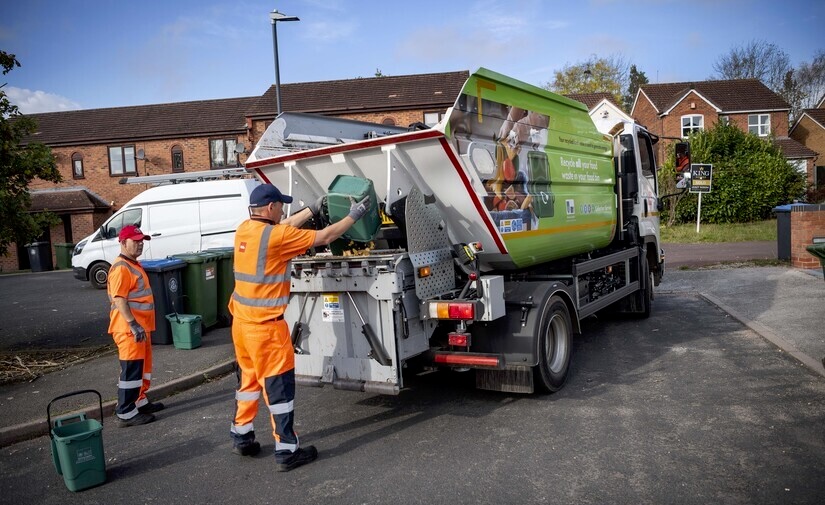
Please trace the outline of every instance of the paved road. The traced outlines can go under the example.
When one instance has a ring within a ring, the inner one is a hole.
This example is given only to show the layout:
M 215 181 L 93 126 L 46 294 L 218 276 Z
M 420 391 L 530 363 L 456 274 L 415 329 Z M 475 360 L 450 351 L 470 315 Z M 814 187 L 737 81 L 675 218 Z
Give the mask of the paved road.
M 551 396 L 520 396 L 474 390 L 470 374 L 436 372 L 410 378 L 403 394 L 391 397 L 325 389 L 299 388 L 296 402 L 297 426 L 303 444 L 316 444 L 322 453 L 317 462 L 287 474 L 273 473 L 272 443 L 263 414 L 255 421 L 265 451 L 258 458 L 242 459 L 230 454 L 229 430 L 234 380 L 229 377 L 166 399 L 169 409 L 159 414 L 159 422 L 135 429 L 116 429 L 107 418 L 103 433 L 109 479 L 105 485 L 76 494 L 70 493 L 53 470 L 47 437 L 0 448 L 0 495 L 6 503 L 30 504 L 115 503 L 127 496 L 142 503 L 429 503 L 649 503 L 821 504 L 825 486 L 825 443 L 825 381 L 693 292 L 657 295 L 653 317 L 645 321 L 587 319 L 584 335 L 575 339 L 571 377 L 563 391 Z
M 109 311 L 109 304 L 106 291 L 93 288 L 89 283 L 75 280 L 70 271 L 54 271 L 41 273 L 0 276 L 0 350 L 43 349 L 91 347 L 112 344 L 111 337 L 107 334 Z

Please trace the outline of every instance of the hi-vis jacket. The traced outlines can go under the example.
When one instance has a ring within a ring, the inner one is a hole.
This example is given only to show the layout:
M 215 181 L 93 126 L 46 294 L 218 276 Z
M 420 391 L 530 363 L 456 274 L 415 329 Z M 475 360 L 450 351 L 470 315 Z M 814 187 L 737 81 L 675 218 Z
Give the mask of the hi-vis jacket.
M 115 261 L 110 268 L 108 276 L 108 295 L 111 303 L 109 333 L 127 333 L 131 331 L 129 324 L 114 304 L 114 298 L 119 296 L 127 300 L 128 305 L 136 321 L 148 332 L 154 331 L 156 327 L 153 295 L 150 286 L 148 276 L 140 264 L 121 255 Z
M 283 315 L 288 302 L 290 289 L 290 260 L 309 249 L 315 241 L 315 231 L 299 229 L 288 225 L 274 225 L 265 220 L 253 218 L 243 222 L 238 228 L 235 237 L 234 266 L 235 288 L 229 303 L 229 311 L 238 321 L 256 323 L 273 320 Z

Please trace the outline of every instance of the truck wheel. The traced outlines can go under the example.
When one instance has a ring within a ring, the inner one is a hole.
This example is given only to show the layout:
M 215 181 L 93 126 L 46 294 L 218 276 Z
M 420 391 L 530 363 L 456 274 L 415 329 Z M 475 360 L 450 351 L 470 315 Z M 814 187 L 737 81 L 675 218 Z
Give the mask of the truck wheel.
M 539 363 L 534 369 L 534 378 L 539 390 L 551 393 L 560 390 L 567 378 L 572 350 L 572 327 L 570 315 L 567 306 L 559 296 L 551 296 L 544 305 L 537 339 Z
M 107 262 L 99 262 L 92 266 L 89 271 L 89 279 L 91 284 L 98 289 L 105 289 L 107 286 L 108 273 L 110 266 Z

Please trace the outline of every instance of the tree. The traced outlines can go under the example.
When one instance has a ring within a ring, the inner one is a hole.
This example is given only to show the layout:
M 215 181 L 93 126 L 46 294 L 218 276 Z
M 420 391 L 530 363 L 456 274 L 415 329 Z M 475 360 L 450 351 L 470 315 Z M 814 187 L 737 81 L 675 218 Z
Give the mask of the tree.
M 41 143 L 23 143 L 26 138 L 37 130 L 36 121 L 20 113 L 17 106 L 11 104 L 4 90 L 5 84 L 0 86 L 0 255 L 5 255 L 13 242 L 26 243 L 37 239 L 55 219 L 54 214 L 48 213 L 31 214 L 28 210 L 31 203 L 28 187 L 31 181 L 37 178 L 52 182 L 60 182 L 62 178 L 56 166 L 55 160 L 49 148 Z M 3 76 L 20 65 L 15 55 L 0 51 L 0 64 L 3 68 Z
M 606 92 L 612 94 L 617 103 L 622 103 L 622 90 L 627 87 L 628 77 L 628 65 L 621 56 L 616 55 L 602 58 L 593 55 L 587 61 L 571 65 L 565 65 L 561 71 L 555 71 L 553 83 L 547 83 L 544 87 L 549 90 L 562 94 L 587 93 Z
M 709 223 L 740 223 L 768 219 L 774 206 L 791 202 L 803 196 L 805 185 L 804 176 L 787 162 L 778 147 L 752 134 L 747 133 L 732 125 L 719 122 L 711 129 L 697 132 L 690 136 L 692 163 L 713 164 L 713 186 L 711 192 L 702 196 L 702 221 Z M 697 194 L 687 194 L 676 203 L 668 222 L 690 222 L 696 219 Z M 668 159 L 659 174 L 659 181 L 662 188 L 673 185 L 674 172 L 672 160 Z
M 815 108 L 818 103 L 825 97 L 825 50 L 819 50 L 815 55 L 811 63 L 802 62 L 796 72 L 797 81 L 802 97 L 800 109 Z
M 650 82 L 643 71 L 638 71 L 635 64 L 630 66 L 627 93 L 623 98 L 624 98 L 623 104 L 626 112 L 630 112 L 637 93 L 641 86 Z
M 777 92 L 782 89 L 786 75 L 792 68 L 788 54 L 774 44 L 761 40 L 754 40 L 746 45 L 735 47 L 727 54 L 722 56 L 714 63 L 713 67 L 720 79 L 738 79 L 753 78 L 758 79 L 772 90 Z

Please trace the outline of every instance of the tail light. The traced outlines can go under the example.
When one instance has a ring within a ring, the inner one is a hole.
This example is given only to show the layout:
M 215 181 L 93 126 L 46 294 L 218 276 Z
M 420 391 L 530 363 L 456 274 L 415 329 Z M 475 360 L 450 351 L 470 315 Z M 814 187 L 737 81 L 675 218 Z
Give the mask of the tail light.
M 429 317 L 433 319 L 468 320 L 473 320 L 475 316 L 475 304 L 471 302 L 435 302 L 429 304 Z

